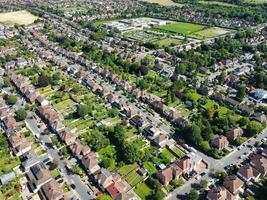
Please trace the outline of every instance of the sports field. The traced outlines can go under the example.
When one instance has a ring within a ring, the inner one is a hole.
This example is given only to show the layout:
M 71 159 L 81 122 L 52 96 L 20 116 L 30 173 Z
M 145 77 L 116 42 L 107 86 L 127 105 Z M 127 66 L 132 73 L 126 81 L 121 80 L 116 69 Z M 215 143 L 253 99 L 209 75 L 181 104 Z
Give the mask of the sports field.
M 176 33 L 177 34 L 188 35 L 195 32 L 202 30 L 206 28 L 206 26 L 198 24 L 189 23 L 181 22 L 175 22 L 170 24 L 159 26 L 155 29 L 168 32 Z
M 143 1 L 151 3 L 155 3 L 165 6 L 176 6 L 181 7 L 184 5 L 177 3 L 176 3 L 171 0 L 141 0 Z
M 210 28 L 209 28 L 199 31 L 193 33 L 188 36 L 190 37 L 199 39 L 203 39 L 215 37 L 222 35 L 228 34 L 229 33 L 233 31 L 231 30 L 218 27 L 212 27 Z
M 237 5 L 223 2 L 217 1 L 210 1 L 202 0 L 204 1 L 199 1 L 197 2 L 203 4 L 216 5 L 228 7 L 237 7 Z
M 8 25 L 16 25 L 14 24 L 23 25 L 28 25 L 33 23 L 39 17 L 37 17 L 33 15 L 27 11 L 26 10 L 22 10 L 22 11 L 11 12 L 5 13 L 0 13 L 0 23 L 2 23 Z

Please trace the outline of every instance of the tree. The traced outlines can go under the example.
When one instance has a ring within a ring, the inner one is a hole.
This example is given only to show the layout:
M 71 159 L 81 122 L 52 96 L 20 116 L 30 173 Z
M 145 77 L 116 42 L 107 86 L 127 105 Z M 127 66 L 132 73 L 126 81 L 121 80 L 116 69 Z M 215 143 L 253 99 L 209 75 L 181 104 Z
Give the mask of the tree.
M 245 85 L 241 85 L 238 89 L 237 93 L 237 97 L 239 100 L 243 100 L 244 96 L 245 98 L 246 93 L 246 89 Z
M 189 200 L 198 200 L 199 198 L 199 192 L 198 194 L 197 190 L 193 189 L 191 189 L 189 193 Z
M 115 160 L 111 158 L 105 158 L 102 160 L 102 164 L 104 168 L 107 168 L 114 165 L 115 164 Z
M 208 186 L 208 181 L 204 179 L 201 179 L 200 184 L 201 188 L 204 190 L 206 190 Z
M 119 112 L 118 109 L 112 108 L 114 109 L 110 109 L 108 112 L 108 116 L 110 117 L 114 117 L 113 118 L 118 116 Z
M 25 109 L 21 108 L 22 109 L 19 109 L 15 112 L 16 114 L 17 119 L 20 121 L 25 120 L 27 116 L 27 113 Z
M 250 137 L 253 136 L 257 135 L 258 134 L 262 131 L 263 127 L 261 124 L 255 121 L 250 121 L 250 122 L 247 126 L 247 127 L 245 131 L 246 135 Z
M 78 105 L 77 107 L 76 114 L 80 117 L 84 118 L 85 116 L 89 114 L 89 110 L 90 111 L 88 106 L 86 105 L 80 104 L 82 105 Z
M 45 87 L 49 85 L 50 81 L 48 77 L 49 76 L 44 75 L 46 74 L 41 74 L 38 78 L 38 86 L 41 87 Z
M 56 169 L 58 167 L 59 161 L 57 160 L 53 160 L 50 165 L 50 168 L 48 169 L 52 170 Z
M 98 195 L 97 200 L 112 200 L 112 199 L 109 195 L 105 194 L 103 194 L 99 196 Z
M 124 158 L 127 163 L 133 163 L 139 161 L 141 158 L 141 153 L 135 144 L 130 143 L 126 142 L 125 142 L 123 146 L 123 154 Z
M 98 151 L 103 148 L 107 147 L 109 145 L 109 141 L 102 133 L 98 132 L 97 132 L 93 134 L 92 134 L 87 141 L 89 144 L 89 145 L 93 150 L 94 151 Z
M 17 97 L 13 95 L 8 95 L 6 99 L 6 102 L 10 105 L 15 105 L 17 102 Z

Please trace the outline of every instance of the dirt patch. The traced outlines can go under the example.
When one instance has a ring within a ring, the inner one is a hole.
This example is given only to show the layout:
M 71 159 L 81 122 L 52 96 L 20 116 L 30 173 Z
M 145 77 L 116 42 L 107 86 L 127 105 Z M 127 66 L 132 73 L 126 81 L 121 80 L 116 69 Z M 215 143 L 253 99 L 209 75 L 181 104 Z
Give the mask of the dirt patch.
M 2 23 L 8 25 L 16 25 L 14 24 L 23 25 L 28 25 L 33 23 L 39 17 L 37 17 L 33 15 L 27 11 L 26 10 L 22 10 L 22 11 L 11 12 L 5 13 L 0 13 L 0 23 Z
M 140 0 L 143 1 L 151 3 L 157 3 L 164 6 L 174 6 L 181 7 L 184 5 L 177 3 L 176 3 L 171 0 Z

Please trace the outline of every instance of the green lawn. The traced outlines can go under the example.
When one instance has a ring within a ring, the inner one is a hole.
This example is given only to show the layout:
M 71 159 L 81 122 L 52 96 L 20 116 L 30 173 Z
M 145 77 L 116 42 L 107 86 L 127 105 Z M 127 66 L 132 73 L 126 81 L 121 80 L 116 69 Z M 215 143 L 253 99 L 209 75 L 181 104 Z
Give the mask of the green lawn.
M 42 88 L 38 90 L 40 94 L 45 96 L 46 97 L 51 95 L 55 93 L 55 92 L 50 86 L 46 86 L 48 87 Z
M 174 158 L 175 158 L 175 155 L 171 154 L 173 153 L 171 152 L 166 148 L 161 152 L 161 156 L 162 155 L 170 161 Z
M 198 3 L 204 4 L 215 5 L 219 5 L 227 7 L 239 7 L 237 5 L 223 2 L 215 1 L 208 1 L 202 0 L 204 1 L 198 1 Z
M 183 152 L 179 149 L 176 147 L 171 150 L 180 158 L 184 156 L 185 155 L 184 152 Z
M 148 187 L 146 183 L 142 182 L 143 183 L 138 184 L 134 190 L 137 195 L 143 200 L 145 200 L 152 194 L 152 190 Z
M 153 40 L 152 43 L 154 44 L 156 44 L 160 47 L 158 48 L 162 48 L 172 46 L 176 46 L 182 44 L 182 41 L 178 39 L 170 38 L 163 38 L 165 39 Z
M 267 0 L 244 0 L 245 3 L 258 4 L 260 4 L 267 3 Z
M 213 27 L 209 28 L 195 32 L 189 35 L 191 37 L 199 39 L 204 39 L 216 37 L 222 35 L 228 34 L 228 33 L 232 32 L 232 30 L 216 27 Z
M 139 175 L 136 171 L 132 171 L 131 173 L 127 175 L 125 179 L 126 179 L 126 180 L 133 188 L 136 184 L 140 183 L 143 179 L 143 177 Z
M 202 30 L 205 28 L 206 28 L 206 26 L 198 24 L 189 23 L 181 22 L 177 22 L 173 23 L 157 27 L 156 29 L 159 30 L 170 32 L 178 34 L 188 35 L 188 34 Z
M 76 108 L 75 106 L 76 104 L 73 100 L 69 99 L 62 101 L 54 105 L 54 106 L 59 112 L 64 113 L 69 113 L 73 112 Z
M 118 168 L 118 173 L 123 176 L 127 175 L 128 174 L 132 171 L 137 167 L 137 166 L 136 162 L 135 164 L 126 165 L 122 167 L 119 169 Z
M 144 162 L 143 165 L 144 169 L 150 174 L 154 174 L 157 173 L 157 169 L 155 167 L 152 162 Z

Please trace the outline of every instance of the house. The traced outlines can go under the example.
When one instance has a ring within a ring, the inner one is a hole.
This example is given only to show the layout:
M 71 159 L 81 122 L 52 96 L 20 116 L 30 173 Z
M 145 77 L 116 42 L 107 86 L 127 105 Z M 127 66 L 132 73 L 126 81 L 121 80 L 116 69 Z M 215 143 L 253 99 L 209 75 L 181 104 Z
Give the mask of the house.
M 138 114 L 137 110 L 131 107 L 126 107 L 123 112 L 124 112 L 127 117 L 130 118 L 131 118 Z
M 225 136 L 221 135 L 216 137 L 211 141 L 211 145 L 219 150 L 221 150 L 225 148 L 229 145 L 229 141 L 228 140 Z
M 98 165 L 99 163 L 96 156 L 96 154 L 97 153 L 91 152 L 89 153 L 83 157 L 82 157 L 81 161 L 84 167 L 89 173 L 89 174 L 93 174 L 97 172 L 99 169 L 100 171 L 100 166 Z
M 245 103 L 241 104 L 238 106 L 238 111 L 242 114 L 249 116 L 250 116 L 254 113 L 255 107 L 254 109 L 254 104 L 250 104 Z
M 234 196 L 224 187 L 223 186 L 221 187 L 216 187 L 208 191 L 207 198 L 207 200 L 234 200 Z
M 177 179 L 181 176 L 183 172 L 181 168 L 175 164 L 171 164 L 170 166 L 164 169 L 159 171 L 157 174 L 157 176 L 162 185 L 166 186 L 169 185 L 169 184 L 172 180 Z
M 255 98 L 260 100 L 265 99 L 267 99 L 267 91 L 262 89 L 257 89 L 254 95 Z
M 227 131 L 226 134 L 227 139 L 231 142 L 232 142 L 243 135 L 243 130 L 239 127 L 235 128 L 233 128 Z
M 64 119 L 62 115 L 55 110 L 51 105 L 47 105 L 49 106 L 40 106 L 37 111 L 37 112 L 44 120 L 44 121 L 48 123 L 51 129 L 55 132 L 59 132 L 65 128 L 65 126 L 63 122 Z
M 15 118 L 9 115 L 8 117 L 7 115 L 7 117 L 3 119 L 3 124 L 4 128 L 7 133 L 14 132 L 16 132 L 22 129 L 20 128 L 19 124 L 16 122 Z
M 44 106 L 48 106 L 49 104 L 49 102 L 44 96 L 40 95 L 38 97 L 37 95 L 36 101 L 39 105 Z
M 113 183 L 113 177 L 111 173 L 106 169 L 105 168 L 101 168 L 99 172 L 100 173 L 97 173 L 94 177 L 99 186 L 103 189 L 105 189 Z
M 182 169 L 183 174 L 188 174 L 193 171 L 194 166 L 193 162 L 191 158 L 187 156 L 185 156 L 175 161 L 175 165 L 176 163 L 178 167 Z
M 130 191 L 121 193 L 116 197 L 116 200 L 140 200 L 140 199 L 131 189 Z
M 238 176 L 245 182 L 251 182 L 251 181 L 255 182 L 259 180 L 260 174 L 256 169 L 248 165 L 246 165 L 242 166 L 242 167 L 238 169 L 237 176 Z
M 23 136 L 25 135 L 20 134 L 16 134 L 14 135 L 13 135 L 8 138 L 9 140 L 9 142 L 12 148 L 13 154 L 17 156 L 20 156 L 25 153 L 31 150 L 31 143 L 27 141 L 25 137 Z
M 20 156 L 21 164 L 21 166 L 24 172 L 28 172 L 32 166 L 33 166 L 41 162 L 40 158 L 39 158 L 33 150 L 31 150 L 27 152 Z
M 267 124 L 267 116 L 263 113 L 259 112 L 255 112 L 257 113 L 254 113 L 253 118 L 254 119 L 259 122 L 265 124 Z
M 139 127 L 140 128 L 145 126 L 147 122 L 147 121 L 144 117 L 139 115 L 136 115 L 129 120 L 130 124 L 136 127 Z
M 229 97 L 225 97 L 224 102 L 228 107 L 232 108 L 236 107 L 241 103 L 239 101 L 235 100 L 234 99 Z
M 242 188 L 244 184 L 244 182 L 236 176 L 227 176 L 224 180 L 223 185 L 229 192 L 235 196 L 237 196 L 241 191 L 242 193 Z
M 262 176 L 265 176 L 267 173 L 267 159 L 264 157 L 260 155 L 256 155 L 258 156 L 255 156 L 252 158 L 250 163 L 252 167 L 254 167 L 257 171 L 261 173 Z
M 59 135 L 60 139 L 66 143 L 68 145 L 75 143 L 77 136 L 77 135 L 71 132 L 67 129 L 65 129 L 59 133 Z
M 161 133 L 153 139 L 153 143 L 157 146 L 160 147 L 164 147 L 166 145 L 168 138 L 166 134 Z
M 162 131 L 158 128 L 154 126 L 149 126 L 145 128 L 144 129 L 144 135 L 150 139 L 152 140 L 158 136 L 161 132 Z
M 130 188 L 127 187 L 127 183 L 124 182 L 126 181 L 120 180 L 115 182 L 114 182 L 109 186 L 106 188 L 106 190 L 112 198 L 112 199 L 116 199 L 119 195 L 125 192 Z
M 29 171 L 26 175 L 27 175 L 29 189 L 34 193 L 35 193 L 44 185 L 52 180 L 51 174 L 50 173 L 48 169 L 46 169 L 43 163 L 39 163 L 39 164 L 32 166 Z
M 53 179 L 47 183 L 43 185 L 39 191 L 39 196 L 41 200 L 60 200 L 64 199 L 64 192 L 61 186 L 56 180 Z
M 69 147 L 73 155 L 80 159 L 91 152 L 90 148 L 86 146 L 84 146 L 78 143 L 74 143 L 69 146 Z

